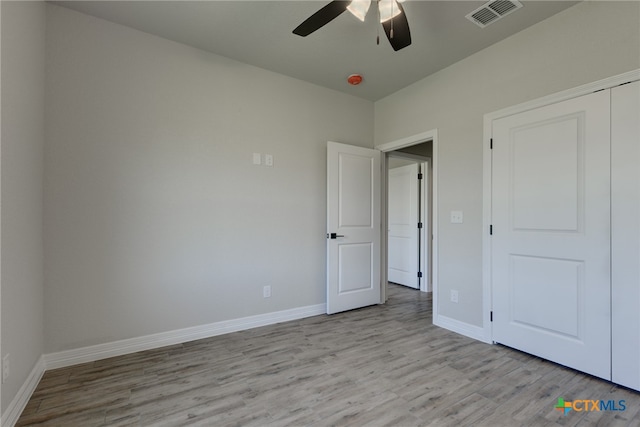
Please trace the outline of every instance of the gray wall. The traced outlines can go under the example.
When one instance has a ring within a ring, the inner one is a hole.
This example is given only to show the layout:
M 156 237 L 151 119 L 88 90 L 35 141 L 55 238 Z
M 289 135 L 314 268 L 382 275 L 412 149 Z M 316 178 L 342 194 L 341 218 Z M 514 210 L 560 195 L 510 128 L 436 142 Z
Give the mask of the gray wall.
M 440 217 L 446 219 L 450 210 L 464 210 L 466 223 L 456 226 L 440 220 L 440 288 L 446 294 L 454 285 L 460 292 L 460 304 L 441 303 L 440 312 L 456 320 L 481 325 L 482 116 L 487 112 L 640 67 L 640 3 L 584 2 L 376 103 L 371 103 L 47 4 L 46 53 L 44 6 L 38 3 L 2 3 L 2 354 L 11 353 L 12 377 L 2 387 L 2 411 L 11 402 L 41 354 L 277 310 L 324 303 L 325 265 L 325 142 L 331 140 L 365 146 L 379 144 L 435 128 L 439 129 Z M 251 165 L 252 152 L 274 154 L 275 168 Z M 265 301 L 260 290 L 265 284 L 273 285 L 273 296 Z M 43 303 L 43 208 L 45 281 Z M 46 57 L 46 85 L 42 65 Z M 44 128 L 47 136 L 43 162 Z
M 440 300 L 438 310 L 441 315 L 476 326 L 482 326 L 482 179 L 483 115 L 499 109 L 635 69 L 640 68 L 640 2 L 583 2 L 492 46 L 404 89 L 375 103 L 375 145 L 392 141 L 438 128 L 439 257 L 438 262 Z M 451 210 L 463 210 L 464 224 L 449 224 Z M 459 303 L 450 303 L 448 297 L 451 289 L 459 290 Z
M 0 6 L 2 10 L 1 34 L 2 44 L 2 67 L 1 71 L 2 113 L 1 139 L 2 143 L 1 178 L 2 201 L 1 206 L 1 294 L 1 341 L 2 356 L 9 354 L 11 375 L 2 386 L 2 413 L 19 390 L 43 352 L 43 260 L 42 227 L 44 116 L 44 65 L 45 7 L 43 3 L 1 1 Z
M 325 302 L 326 140 L 373 147 L 373 103 L 237 62 L 50 4 L 47 8 L 46 148 L 45 153 L 45 320 L 46 352 L 52 352 Z M 274 168 L 252 165 L 252 152 L 273 154 Z M 262 286 L 272 285 L 272 298 L 262 298 Z

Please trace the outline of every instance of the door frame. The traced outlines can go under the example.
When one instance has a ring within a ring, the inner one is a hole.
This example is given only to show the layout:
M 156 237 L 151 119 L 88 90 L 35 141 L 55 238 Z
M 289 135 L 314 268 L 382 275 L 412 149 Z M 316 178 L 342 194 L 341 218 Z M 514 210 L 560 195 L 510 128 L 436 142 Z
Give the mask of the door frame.
M 1 309 L 2 305 L 1 301 L 2 289 L 2 283 L 0 279 L 0 359 L 4 353 L 2 353 L 2 349 L 1 342 L 2 342 L 1 335 L 2 328 L 1 327 Z M 2 230 L 0 224 L 0 255 L 2 250 L 1 245 L 1 238 Z M 0 160 L 1 158 L 1 148 L 3 145 L 1 139 L 1 131 L 0 134 Z M 2 21 L 2 8 L 0 4 L 0 24 Z M 2 114 L 0 110 L 0 129 L 2 128 Z M 2 387 L 0 387 L 0 403 L 2 400 Z M 2 416 L 3 414 L 0 408 L 0 425 L 2 422 Z M 1 80 L 1 60 L 0 58 L 0 82 Z M 0 207 L 2 203 L 2 198 L 0 193 Z M 1 216 L 2 209 L 0 209 L 0 216 Z M 0 46 L 1 44 L 1 35 L 0 37 Z M 0 223 L 2 225 L 1 217 L 0 219 Z M 0 261 L 0 269 L 1 271 L 1 263 Z M 1 111 L 1 102 L 0 104 L 0 109 Z M 0 278 L 2 276 L 0 271 Z M 2 175 L 0 172 L 0 178 Z M 1 23 L 0 26 L 1 29 Z M 1 166 L 1 160 L 0 163 Z
M 420 219 L 423 224 L 420 234 L 420 250 L 419 271 L 423 272 L 423 276 L 420 285 L 421 292 L 432 292 L 432 267 L 432 260 L 433 246 L 432 242 L 433 228 L 431 220 L 433 214 L 432 207 L 433 209 L 432 191 L 433 187 L 432 180 L 432 166 L 433 162 L 430 157 L 420 163 L 420 169 L 423 176 L 420 191 Z M 426 277 L 424 272 L 427 272 Z
M 597 91 L 614 87 L 626 83 L 640 79 L 640 68 L 631 71 L 566 90 L 489 113 L 484 115 L 483 130 L 483 227 L 482 250 L 483 317 L 482 336 L 481 341 L 494 344 L 491 318 L 492 306 L 492 272 L 491 268 L 492 260 L 491 240 L 489 231 L 492 220 L 491 216 L 492 196 L 492 161 L 491 142 L 493 130 L 493 121 L 497 119 L 585 95 Z
M 431 278 L 433 297 L 433 318 L 437 319 L 437 294 L 438 272 L 437 268 L 438 242 L 438 230 L 437 223 L 438 213 L 437 208 L 438 192 L 438 163 L 437 159 L 438 151 L 438 133 L 436 128 L 428 131 L 386 143 L 374 146 L 376 149 L 384 153 L 388 153 L 393 151 L 427 142 L 432 142 L 432 153 L 431 168 L 432 172 L 431 183 L 431 221 L 430 228 L 432 235 L 432 246 L 430 255 L 431 267 Z M 387 154 L 381 157 L 381 166 L 383 171 L 381 184 L 382 192 L 381 225 L 382 229 L 381 238 L 381 301 L 386 302 L 387 272 L 387 254 L 388 248 L 387 235 L 388 223 L 387 212 L 388 206 L 387 193 L 388 189 L 387 170 Z M 420 290 L 422 291 L 424 281 L 422 281 Z

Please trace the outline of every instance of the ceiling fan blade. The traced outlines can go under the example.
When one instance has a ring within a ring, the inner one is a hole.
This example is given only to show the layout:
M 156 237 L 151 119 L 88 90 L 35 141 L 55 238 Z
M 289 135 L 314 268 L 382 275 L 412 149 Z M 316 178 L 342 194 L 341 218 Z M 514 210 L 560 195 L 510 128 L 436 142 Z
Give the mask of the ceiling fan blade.
M 319 10 L 292 31 L 293 33 L 304 37 L 314 32 L 328 23 L 337 17 L 345 11 L 350 3 L 350 1 L 334 0 Z
M 394 51 L 397 51 L 411 44 L 411 36 L 408 23 L 404 9 L 400 3 L 396 3 L 400 9 L 401 13 L 395 17 L 383 23 L 384 30 Z M 393 35 L 391 31 L 393 28 Z

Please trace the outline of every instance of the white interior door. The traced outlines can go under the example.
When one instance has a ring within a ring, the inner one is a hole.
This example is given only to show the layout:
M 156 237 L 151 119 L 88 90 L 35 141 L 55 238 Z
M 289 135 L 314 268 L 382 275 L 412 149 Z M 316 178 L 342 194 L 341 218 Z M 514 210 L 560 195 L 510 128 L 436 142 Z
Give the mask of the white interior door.
M 492 212 L 492 266 L 493 340 L 605 379 L 611 378 L 610 287 L 610 93 L 606 90 L 493 121 Z
M 375 304 L 381 303 L 380 276 L 380 232 L 381 225 L 380 212 L 381 170 L 379 151 L 355 146 L 328 142 L 327 169 L 328 178 L 327 193 L 327 313 L 330 314 Z
M 392 282 L 417 289 L 419 285 L 418 273 L 419 269 L 419 231 L 418 227 L 419 217 L 419 188 L 418 181 L 419 165 L 416 163 L 388 170 L 388 280 Z
M 611 111 L 612 123 L 612 306 L 612 381 L 640 391 L 640 204 L 640 80 L 611 89 L 612 97 Z

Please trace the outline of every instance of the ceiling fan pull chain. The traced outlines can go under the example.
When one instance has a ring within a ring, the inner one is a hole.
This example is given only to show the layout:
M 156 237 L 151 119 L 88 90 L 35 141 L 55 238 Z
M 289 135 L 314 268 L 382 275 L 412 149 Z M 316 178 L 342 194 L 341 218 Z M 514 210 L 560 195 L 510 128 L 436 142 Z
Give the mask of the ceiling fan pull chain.
M 377 0 L 376 8 L 377 10 L 377 21 L 375 22 L 379 22 L 380 20 L 380 13 L 379 4 L 380 0 Z M 376 25 L 377 34 L 376 43 L 378 45 L 380 44 L 379 29 L 379 25 Z
M 394 37 L 394 21 L 393 12 L 395 1 L 396 0 L 391 0 L 391 9 L 392 13 L 391 14 L 392 16 L 390 24 L 390 39 L 393 39 Z

